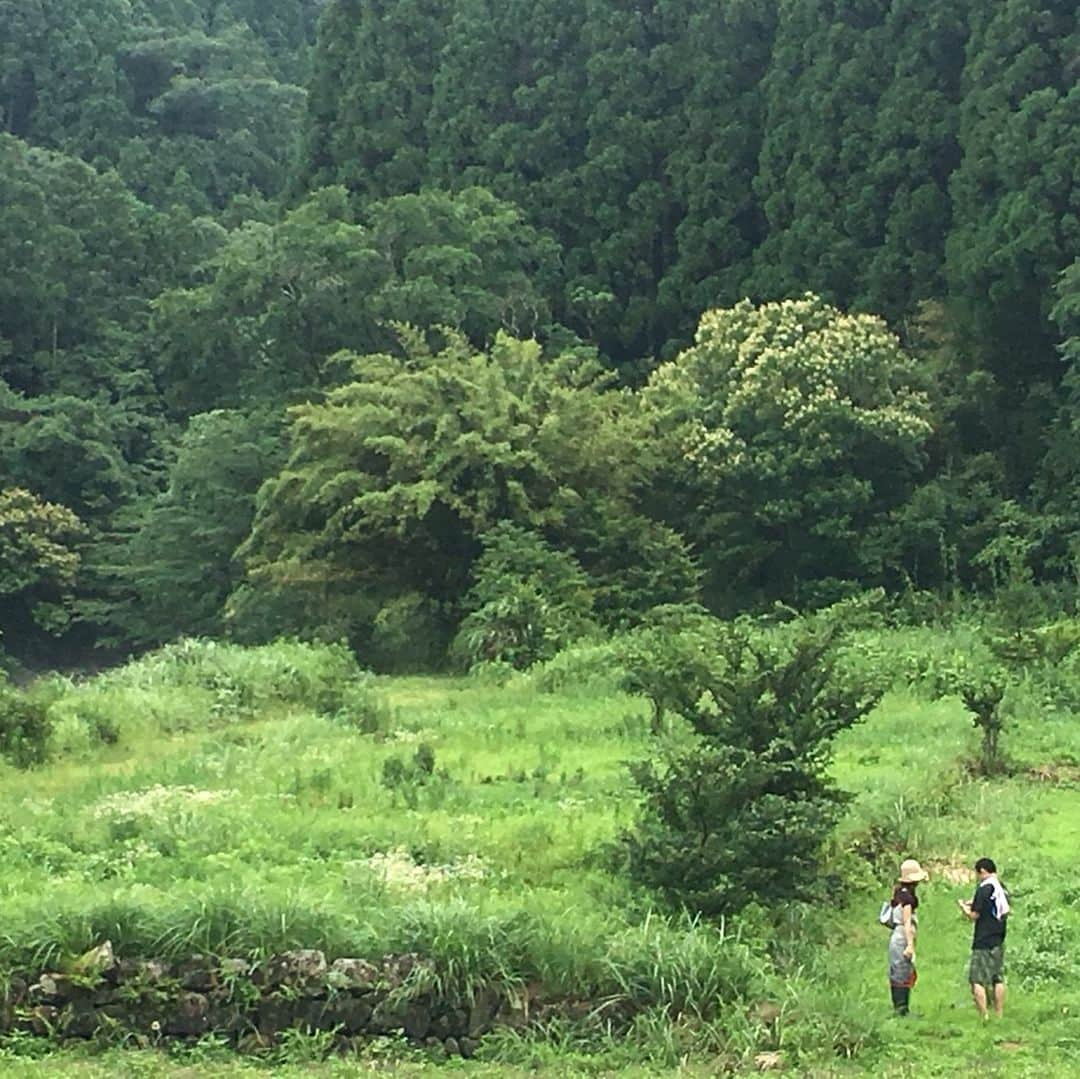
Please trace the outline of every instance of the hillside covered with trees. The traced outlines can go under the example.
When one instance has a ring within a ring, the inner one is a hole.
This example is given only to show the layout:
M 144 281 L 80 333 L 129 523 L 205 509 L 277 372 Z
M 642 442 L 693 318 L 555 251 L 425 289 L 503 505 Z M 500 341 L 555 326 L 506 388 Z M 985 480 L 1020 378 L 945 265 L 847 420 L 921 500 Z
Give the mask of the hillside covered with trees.
M 1072 1076 L 1078 1072 L 1080 684 L 1080 8 L 1055 0 L 0 0 L 0 965 L 0 1074 L 22 1077 L 316 1075 L 645 1076 Z M 973 965 L 969 897 L 991 854 L 1005 881 L 981 893 L 997 947 Z
M 148 647 L 190 633 L 259 642 L 285 634 L 346 641 L 378 669 L 430 669 L 498 658 L 523 667 L 592 629 L 629 628 L 657 604 L 694 601 L 725 615 L 782 602 L 810 608 L 874 586 L 918 603 L 1027 580 L 1053 589 L 1074 582 L 1080 536 L 1076 451 L 1080 428 L 1080 32 L 1075 5 L 1054 0 L 758 3 L 364 2 L 66 0 L 0 5 L 0 577 L 2 648 L 26 664 L 61 664 Z

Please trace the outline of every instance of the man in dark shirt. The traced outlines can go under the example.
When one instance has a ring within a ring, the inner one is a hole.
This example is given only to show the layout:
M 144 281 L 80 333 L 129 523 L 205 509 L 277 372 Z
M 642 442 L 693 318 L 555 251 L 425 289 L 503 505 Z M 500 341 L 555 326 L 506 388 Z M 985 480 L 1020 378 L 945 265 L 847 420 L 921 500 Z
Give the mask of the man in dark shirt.
M 962 913 L 975 924 L 969 973 L 969 980 L 974 1001 L 980 1016 L 985 1020 L 988 1015 L 988 999 L 992 998 L 996 1015 L 1002 1017 L 1005 995 L 1005 986 L 1003 981 L 1004 945 L 1007 929 L 1007 918 L 1010 908 L 1007 892 L 997 878 L 995 862 L 988 858 L 981 858 L 974 864 L 978 882 L 972 901 L 957 900 Z

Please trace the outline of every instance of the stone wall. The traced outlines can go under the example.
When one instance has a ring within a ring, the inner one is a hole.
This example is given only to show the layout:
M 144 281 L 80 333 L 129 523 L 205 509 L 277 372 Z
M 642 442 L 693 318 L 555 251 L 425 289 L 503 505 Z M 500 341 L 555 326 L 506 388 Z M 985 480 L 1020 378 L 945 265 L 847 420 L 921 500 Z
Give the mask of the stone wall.
M 471 1056 L 483 1035 L 498 1025 L 522 1026 L 538 1014 L 551 1014 L 551 1003 L 530 1016 L 529 994 L 511 994 L 490 985 L 461 1000 L 441 999 L 431 987 L 435 984 L 431 963 L 417 955 L 390 955 L 377 962 L 341 957 L 329 963 L 321 951 L 299 950 L 277 955 L 257 965 L 242 959 L 214 959 L 197 955 L 181 963 L 117 958 L 108 942 L 84 956 L 67 971 L 13 976 L 0 996 L 0 1030 L 20 1030 L 59 1041 L 105 1037 L 149 1046 L 170 1039 L 195 1039 L 211 1033 L 230 1038 L 240 1051 L 270 1046 L 284 1030 L 333 1031 L 343 1048 L 373 1036 L 397 1034 L 438 1054 Z

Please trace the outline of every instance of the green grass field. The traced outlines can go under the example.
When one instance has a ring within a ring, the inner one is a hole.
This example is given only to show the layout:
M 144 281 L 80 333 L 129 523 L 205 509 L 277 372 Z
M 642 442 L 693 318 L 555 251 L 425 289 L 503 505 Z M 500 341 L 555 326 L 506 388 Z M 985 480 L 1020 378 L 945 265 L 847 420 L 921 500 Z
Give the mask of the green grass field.
M 296 684 L 287 693 L 236 700 L 244 677 L 221 674 L 233 659 L 223 651 L 213 680 L 170 671 L 152 661 L 56 692 L 62 754 L 46 767 L 24 773 L 0 764 L 0 967 L 41 968 L 110 938 L 120 954 L 179 957 L 202 951 L 260 957 L 292 946 L 318 947 L 335 956 L 422 951 L 456 984 L 512 978 L 598 999 L 630 993 L 646 1007 L 628 1036 L 617 1038 L 553 1028 L 536 1036 L 494 1035 L 475 1061 L 433 1065 L 401 1045 L 376 1043 L 365 1060 L 320 1060 L 321 1046 L 298 1036 L 268 1061 L 240 1059 L 211 1042 L 166 1054 L 91 1048 L 56 1052 L 24 1038 L 0 1040 L 0 1073 L 5 1076 L 248 1075 L 272 1066 L 278 1074 L 345 1075 L 375 1069 L 398 1073 L 708 1075 L 774 1064 L 795 1075 L 945 1076 L 970 1068 L 1004 1076 L 1080 1074 L 1080 894 L 1071 864 L 1080 848 L 1080 801 L 1074 776 L 1080 748 L 1075 721 L 1023 715 L 1009 735 L 1016 773 L 995 781 L 967 781 L 959 764 L 972 751 L 974 734 L 960 704 L 895 692 L 837 744 L 836 775 L 855 796 L 834 844 L 835 869 L 817 904 L 780 913 L 781 931 L 760 911 L 718 931 L 652 912 L 650 900 L 610 871 L 602 850 L 634 812 L 625 762 L 649 752 L 648 707 L 593 679 L 572 691 L 545 692 L 524 676 L 499 686 L 471 679 L 412 678 L 377 681 L 359 723 L 346 705 L 318 715 L 304 703 L 334 671 L 310 672 L 301 648 L 278 660 Z M 920 909 L 918 1019 L 891 1019 L 885 973 L 885 933 L 875 919 L 888 888 L 855 853 L 873 825 L 899 858 L 912 853 L 935 872 Z M 1010 997 L 1005 1021 L 981 1025 L 966 993 L 965 964 L 971 929 L 955 910 L 955 898 L 971 894 L 963 871 L 982 853 L 996 857 L 1017 901 L 1009 944 Z M 713 1018 L 672 1018 L 674 1004 L 698 993 L 721 1000 Z M 115 745 L 88 735 L 102 713 L 116 720 Z M 780 1007 L 776 1021 L 754 1018 L 760 999 Z

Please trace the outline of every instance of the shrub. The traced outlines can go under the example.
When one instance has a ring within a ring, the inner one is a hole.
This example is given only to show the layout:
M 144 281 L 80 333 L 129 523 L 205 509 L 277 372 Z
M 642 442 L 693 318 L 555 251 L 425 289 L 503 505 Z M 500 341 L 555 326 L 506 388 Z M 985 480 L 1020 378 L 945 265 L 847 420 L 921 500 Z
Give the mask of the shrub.
M 340 705 L 334 715 L 336 721 L 363 734 L 385 733 L 390 725 L 390 708 L 381 694 L 376 691 L 374 677 L 369 675 L 351 680 L 342 689 Z
M 779 628 L 762 628 L 744 620 L 713 632 L 717 652 L 688 665 L 681 685 L 667 655 L 656 656 L 656 665 L 678 692 L 669 703 L 699 736 L 692 743 L 668 745 L 632 772 L 644 800 L 636 828 L 621 837 L 632 876 L 693 910 L 712 916 L 739 910 L 756 900 L 770 901 L 810 895 L 816 885 L 819 855 L 847 799 L 827 775 L 830 739 L 862 718 L 881 697 L 882 688 L 848 678 L 838 665 L 838 644 L 851 606 L 845 603 L 822 617 Z
M 371 662 L 376 671 L 396 673 L 430 671 L 436 669 L 445 662 L 449 636 L 444 617 L 433 601 L 417 593 L 410 593 L 392 598 L 381 607 L 373 621 L 369 645 Z
M 618 662 L 623 674 L 621 686 L 625 691 L 645 697 L 653 707 L 652 726 L 654 733 L 659 731 L 666 714 L 688 715 L 696 707 L 704 688 L 713 677 L 718 651 L 717 635 L 724 624 L 696 605 L 668 605 L 652 610 L 639 628 L 621 638 L 617 645 Z
M 979 773 L 985 775 L 999 774 L 1006 768 L 1001 738 L 1005 728 L 1006 715 L 1003 703 L 1011 684 L 1008 672 L 995 660 L 988 655 L 958 653 L 937 667 L 934 677 L 938 695 L 954 695 L 960 698 L 972 718 L 973 725 L 980 731 L 981 741 L 978 764 Z
M 44 763 L 48 758 L 52 724 L 48 714 L 48 704 L 43 698 L 22 692 L 9 685 L 6 681 L 0 681 L 0 755 L 10 760 L 16 767 L 27 768 Z
M 1018 978 L 1024 989 L 1031 990 L 1047 984 L 1063 985 L 1072 983 L 1080 973 L 1080 965 L 1071 946 L 1071 935 L 1068 925 L 1062 921 L 1061 909 L 1033 894 L 1023 899 L 1023 932 L 1009 941 L 1009 958 L 1010 972 Z
M 501 660 L 520 670 L 552 657 L 568 644 L 595 631 L 592 615 L 593 597 L 585 573 L 569 554 L 552 549 L 540 535 L 504 522 L 483 536 L 485 549 L 474 567 L 474 583 L 466 598 L 467 615 L 461 625 L 452 649 L 457 660 L 466 667 Z
M 546 693 L 563 692 L 573 689 L 583 689 L 593 692 L 622 684 L 626 676 L 622 655 L 622 638 L 611 641 L 583 641 L 572 644 L 538 667 L 530 676 L 534 678 L 537 688 Z

